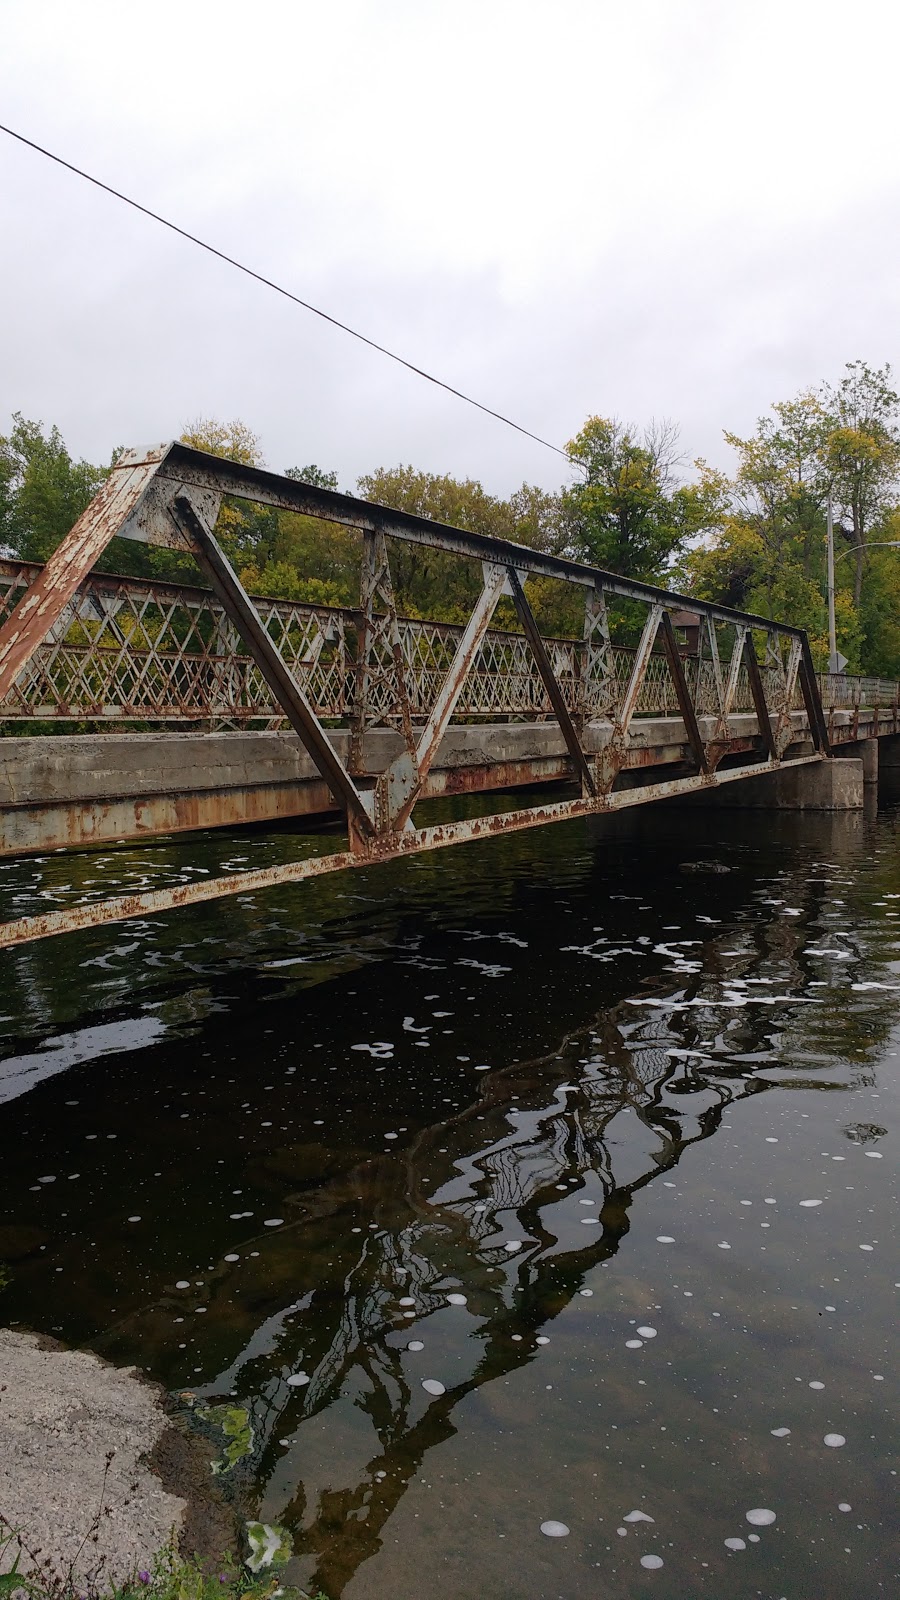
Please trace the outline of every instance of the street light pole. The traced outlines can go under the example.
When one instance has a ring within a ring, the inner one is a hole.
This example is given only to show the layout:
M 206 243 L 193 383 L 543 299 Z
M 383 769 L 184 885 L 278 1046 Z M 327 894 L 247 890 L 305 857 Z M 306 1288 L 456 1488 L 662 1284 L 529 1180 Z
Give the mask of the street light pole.
M 831 495 L 829 491 L 827 502 L 827 587 L 829 638 L 829 673 L 834 674 L 839 671 L 836 638 L 835 599 L 833 516 Z

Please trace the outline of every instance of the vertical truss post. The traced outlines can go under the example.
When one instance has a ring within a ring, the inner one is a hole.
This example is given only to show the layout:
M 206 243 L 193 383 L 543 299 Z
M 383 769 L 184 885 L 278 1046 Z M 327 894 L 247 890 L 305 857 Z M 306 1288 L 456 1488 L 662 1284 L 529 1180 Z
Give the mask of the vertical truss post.
M 664 610 L 661 621 L 663 644 L 669 668 L 675 687 L 680 713 L 683 719 L 691 748 L 700 771 L 706 775 L 710 770 L 705 746 L 700 732 L 695 709 L 685 675 L 670 614 Z
M 373 825 L 363 798 L 328 739 L 312 707 L 284 661 L 255 608 L 213 535 L 200 518 L 187 495 L 176 495 L 172 507 L 173 520 L 188 542 L 226 612 L 238 630 L 272 691 L 338 802 L 346 813 L 352 841 L 372 835 Z
M 793 701 L 802 652 L 800 641 L 794 637 L 789 640 L 787 659 L 784 658 L 779 647 L 779 636 L 769 638 L 767 657 L 773 657 L 779 670 L 780 703 L 777 709 L 775 736 L 779 757 L 783 757 L 794 738 L 792 714 Z
M 721 717 L 724 706 L 724 684 L 716 632 L 715 619 L 711 616 L 706 616 L 701 634 L 701 662 L 702 660 L 702 639 L 705 632 L 709 648 L 709 657 L 712 670 L 713 681 L 717 711 Z M 698 689 L 698 701 L 701 694 Z
M 779 756 L 777 746 L 771 723 L 770 713 L 752 635 L 749 629 L 745 632 L 744 645 L 744 653 L 747 664 L 749 681 L 761 738 L 770 760 L 778 762 Z
M 578 690 L 578 717 L 582 725 L 593 717 L 603 714 L 615 716 L 616 684 L 613 650 L 610 636 L 608 612 L 605 593 L 600 586 L 586 589 L 583 643 Z
M 717 682 L 720 698 L 714 741 L 710 751 L 711 765 L 715 768 L 727 749 L 729 738 L 728 722 L 737 693 L 744 656 L 744 647 L 747 634 L 747 626 L 739 623 L 735 628 L 735 636 L 726 680 L 723 685 L 720 669 L 718 675 Z M 710 618 L 710 634 L 714 636 L 714 624 Z M 714 640 L 718 664 L 718 650 Z
M 361 577 L 361 621 L 358 643 L 353 713 L 351 724 L 349 768 L 355 775 L 365 772 L 364 738 L 368 727 L 391 716 L 398 718 L 408 754 L 413 756 L 415 745 L 406 675 L 406 667 L 399 627 L 385 536 L 381 529 L 365 531 Z
M 831 756 L 831 747 L 822 704 L 818 681 L 816 676 L 807 634 L 803 632 L 801 636 L 801 654 L 799 666 L 799 679 L 807 715 L 809 728 L 815 749 L 825 756 Z
M 630 724 L 637 707 L 663 614 L 663 606 L 658 603 L 650 607 L 639 644 L 637 648 L 628 684 L 621 702 L 610 742 L 598 755 L 596 765 L 599 792 L 609 794 L 623 764 L 629 736 Z
M 597 793 L 594 776 L 571 717 L 544 643 L 526 596 L 518 572 L 511 565 L 508 569 L 508 579 L 515 607 L 570 754 L 586 794 L 593 796 Z

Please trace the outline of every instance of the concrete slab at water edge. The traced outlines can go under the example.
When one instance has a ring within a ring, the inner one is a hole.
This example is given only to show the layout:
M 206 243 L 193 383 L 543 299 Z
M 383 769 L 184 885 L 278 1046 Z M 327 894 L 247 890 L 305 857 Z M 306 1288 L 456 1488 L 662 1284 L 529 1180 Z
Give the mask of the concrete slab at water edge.
M 144 1460 L 171 1429 L 160 1391 L 138 1376 L 135 1368 L 117 1370 L 89 1353 L 54 1347 L 33 1335 L 0 1329 L 0 1508 L 6 1520 L 57 1566 L 67 1570 L 103 1502 L 96 1543 L 86 1541 L 75 1567 L 80 1578 L 102 1565 L 102 1586 L 109 1587 L 150 1562 L 154 1553 L 183 1530 L 187 1501 L 168 1492 Z M 11 1567 L 16 1551 L 10 1548 L 0 1560 L 0 1571 Z M 107 1452 L 114 1453 L 104 1491 L 103 1481 Z M 29 1562 L 24 1557 L 20 1567 L 27 1573 Z

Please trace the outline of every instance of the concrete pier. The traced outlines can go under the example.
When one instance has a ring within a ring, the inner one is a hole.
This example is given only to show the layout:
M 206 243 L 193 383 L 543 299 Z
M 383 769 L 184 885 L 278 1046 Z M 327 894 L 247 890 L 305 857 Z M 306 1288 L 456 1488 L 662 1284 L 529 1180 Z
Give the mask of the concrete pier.
M 864 809 L 865 789 L 863 762 L 860 758 L 841 757 L 751 778 L 699 796 L 694 803 L 734 809 L 753 809 L 832 812 Z
M 839 747 L 835 750 L 835 758 L 841 760 L 862 760 L 863 780 L 866 786 L 877 786 L 879 781 L 879 738 L 871 737 Z
M 900 735 L 890 735 L 879 739 L 879 798 L 888 802 L 900 800 Z

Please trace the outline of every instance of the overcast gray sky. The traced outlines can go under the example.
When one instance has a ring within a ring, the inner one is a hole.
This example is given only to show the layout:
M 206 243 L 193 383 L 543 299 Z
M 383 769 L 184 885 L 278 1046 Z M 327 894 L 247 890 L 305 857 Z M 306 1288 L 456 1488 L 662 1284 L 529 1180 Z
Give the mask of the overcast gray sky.
M 590 413 L 677 419 L 686 453 L 729 464 L 721 429 L 748 430 L 764 408 L 861 356 L 878 365 L 898 358 L 900 147 L 897 118 L 900 6 L 889 0 L 581 0 L 254 0 L 158 0 L 151 6 L 80 0 L 4 0 L 0 9 L 0 118 L 538 433 L 564 445 Z M 565 462 L 427 384 L 0 135 L 0 432 L 14 409 L 59 425 L 73 453 L 106 460 L 114 443 L 138 445 L 173 436 L 193 415 L 240 416 L 258 432 L 272 468 L 315 461 L 338 469 L 343 487 L 374 466 L 400 462 L 477 478 L 504 493 L 526 478 L 552 488 L 566 476 Z

